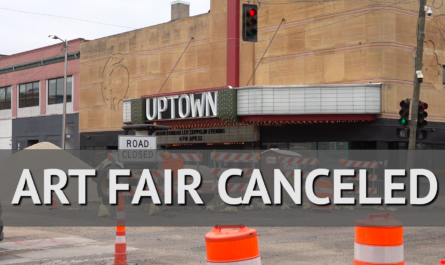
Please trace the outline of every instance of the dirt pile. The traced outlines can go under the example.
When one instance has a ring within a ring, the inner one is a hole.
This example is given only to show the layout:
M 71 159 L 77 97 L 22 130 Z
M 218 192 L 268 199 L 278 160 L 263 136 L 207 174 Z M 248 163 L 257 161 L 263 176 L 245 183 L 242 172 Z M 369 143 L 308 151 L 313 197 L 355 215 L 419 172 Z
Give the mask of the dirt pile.
M 24 149 L 27 150 L 61 150 L 61 148 L 49 142 L 42 142 L 35 144 Z
M 20 178 L 24 169 L 29 169 L 33 178 L 41 200 L 43 204 L 43 177 L 45 169 L 59 169 L 63 171 L 67 174 L 69 169 L 91 169 L 91 167 L 69 152 L 69 150 L 65 151 L 53 144 L 48 142 L 41 142 L 0 160 L 0 201 L 4 206 L 11 205 L 12 200 Z M 69 201 L 74 205 L 78 200 L 78 177 L 69 177 L 67 186 L 63 190 Z M 87 201 L 99 201 L 96 191 L 96 183 L 92 181 L 92 177 L 87 177 Z M 33 203 L 30 198 L 22 198 L 21 205 L 29 205 Z M 53 183 L 58 183 L 58 178 L 53 176 Z

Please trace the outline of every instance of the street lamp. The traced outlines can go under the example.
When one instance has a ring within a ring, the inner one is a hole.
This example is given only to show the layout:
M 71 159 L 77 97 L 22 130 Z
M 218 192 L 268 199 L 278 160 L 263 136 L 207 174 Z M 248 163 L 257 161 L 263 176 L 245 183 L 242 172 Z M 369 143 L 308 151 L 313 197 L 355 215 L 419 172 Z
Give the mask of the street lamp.
M 66 127 L 66 105 L 67 85 L 67 71 L 68 51 L 68 42 L 67 40 L 63 40 L 57 36 L 55 35 L 49 35 L 48 37 L 53 39 L 57 39 L 63 42 L 64 43 L 65 53 L 65 58 L 64 77 L 64 86 L 63 105 L 62 125 L 62 141 L 61 145 L 63 150 L 65 149 Z

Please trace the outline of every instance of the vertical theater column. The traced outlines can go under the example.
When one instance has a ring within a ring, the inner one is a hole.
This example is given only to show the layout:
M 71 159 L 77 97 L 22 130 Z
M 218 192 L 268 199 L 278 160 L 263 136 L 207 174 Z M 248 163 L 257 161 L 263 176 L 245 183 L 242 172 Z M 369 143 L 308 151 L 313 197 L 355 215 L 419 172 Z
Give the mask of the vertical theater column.
M 239 87 L 239 46 L 240 42 L 239 40 L 240 36 L 239 32 L 240 24 L 239 26 L 240 14 L 240 4 L 239 0 L 227 0 L 227 64 L 226 68 L 227 82 L 226 86 Z
M 242 224 L 238 225 L 217 225 L 205 236 L 207 255 L 207 265 L 261 265 L 260 253 L 258 244 L 257 231 L 254 229 L 250 229 Z M 240 228 L 237 230 L 233 228 Z
M 354 265 L 401 265 L 405 264 L 404 259 L 403 226 L 400 221 L 392 218 L 388 213 L 369 215 L 366 220 L 356 220 L 354 251 Z

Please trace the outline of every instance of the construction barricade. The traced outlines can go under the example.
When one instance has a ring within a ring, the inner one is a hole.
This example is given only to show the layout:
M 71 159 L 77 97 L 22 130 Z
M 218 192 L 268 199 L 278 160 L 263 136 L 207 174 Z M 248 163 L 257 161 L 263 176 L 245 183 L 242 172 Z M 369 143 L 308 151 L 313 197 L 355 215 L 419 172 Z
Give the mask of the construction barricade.
M 157 169 L 150 169 L 150 173 L 154 179 L 156 184 L 158 194 L 163 198 L 164 192 L 164 169 L 168 169 L 172 170 L 172 173 L 176 175 L 178 169 L 190 167 L 196 170 L 201 173 L 199 169 L 200 163 L 203 159 L 202 154 L 198 153 L 171 153 L 167 151 L 163 153 L 157 153 Z M 139 169 L 132 169 L 131 172 L 130 179 L 137 180 L 142 176 L 143 170 Z M 138 181 L 131 182 L 127 180 L 130 184 L 130 190 L 123 193 L 125 197 L 130 197 L 134 195 L 135 191 L 134 186 Z M 118 153 L 108 153 L 108 160 L 114 165 L 118 159 Z M 177 196 L 177 184 L 175 179 L 173 179 L 172 193 L 174 197 Z M 171 161 L 180 161 L 179 165 L 175 165 L 175 163 L 165 163 Z M 201 187 L 197 192 L 202 193 Z M 185 162 L 189 166 L 183 166 Z M 163 210 L 163 206 L 161 204 L 161 211 Z M 189 165 L 193 164 L 193 166 Z
M 368 196 L 373 197 L 383 197 L 384 189 L 383 185 L 384 185 L 383 181 L 377 179 L 376 170 L 378 167 L 378 162 L 374 161 L 362 161 L 348 160 L 340 159 L 340 162 L 343 166 L 358 169 L 372 169 L 372 173 L 367 175 L 368 186 Z M 357 199 L 359 196 L 359 175 L 358 170 L 356 175 L 352 177 L 344 177 L 342 182 L 349 183 L 353 183 L 355 187 L 353 191 L 345 191 L 345 195 L 353 197 Z
M 401 265 L 405 264 L 404 259 L 403 230 L 403 225 L 400 221 L 393 218 L 387 213 L 382 214 L 370 214 L 367 219 L 356 221 L 354 251 L 354 265 Z
M 259 158 L 257 153 L 236 153 L 230 152 L 226 153 L 220 152 L 212 152 L 210 158 L 213 162 L 213 166 L 210 170 L 213 180 L 212 191 L 214 194 L 214 199 L 217 206 L 221 201 L 218 192 L 218 182 L 219 178 L 224 171 L 231 168 L 240 168 L 243 172 L 243 178 L 231 178 L 227 183 L 227 187 L 226 189 L 229 194 L 233 196 L 238 196 L 245 192 L 249 181 L 254 169 L 258 168 L 257 165 Z M 239 167 L 239 164 L 246 165 L 246 166 Z
M 278 163 L 280 163 L 280 167 L 283 174 L 291 183 L 294 178 L 294 170 L 298 169 L 302 170 L 301 174 L 302 182 L 301 180 L 302 187 L 304 187 L 306 178 L 309 172 L 317 168 L 320 163 L 320 161 L 316 158 L 293 157 L 289 156 L 278 156 Z M 321 206 L 319 207 L 313 204 L 306 203 L 310 200 L 306 197 L 305 189 L 303 189 L 303 201 L 307 204 L 308 208 L 312 208 L 314 210 L 327 211 L 331 211 L 331 206 Z M 319 188 L 324 188 L 321 186 L 326 186 L 327 183 L 321 182 Z M 332 201 L 332 187 L 331 189 L 329 197 Z M 328 197 L 323 194 L 317 195 L 318 196 Z
M 205 238 L 207 257 L 207 265 L 214 264 L 222 265 L 226 264 L 239 265 L 261 265 L 261 261 L 258 242 L 257 231 L 254 229 L 248 228 L 242 224 L 238 225 L 216 225 L 211 231 L 206 234 Z
M 312 203 L 312 210 L 317 211 L 326 212 L 330 212 L 335 207 L 333 203 L 333 182 L 321 179 L 320 179 L 315 181 L 314 190 L 315 195 L 320 198 L 326 198 L 326 197 L 330 199 L 330 203 L 326 205 L 317 205 Z

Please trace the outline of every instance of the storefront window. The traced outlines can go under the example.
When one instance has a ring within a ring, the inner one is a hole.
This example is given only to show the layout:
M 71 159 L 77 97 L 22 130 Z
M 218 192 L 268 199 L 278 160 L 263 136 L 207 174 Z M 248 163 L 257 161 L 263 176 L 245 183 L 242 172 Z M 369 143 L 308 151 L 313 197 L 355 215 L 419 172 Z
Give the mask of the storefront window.
M 316 150 L 317 148 L 317 143 L 315 142 L 302 142 L 300 143 L 289 143 L 289 150 Z
M 348 150 L 349 148 L 349 143 L 347 142 L 318 142 L 318 150 Z
M 288 148 L 288 143 L 263 143 L 261 149 L 265 149 L 276 148 L 283 150 L 287 150 Z

